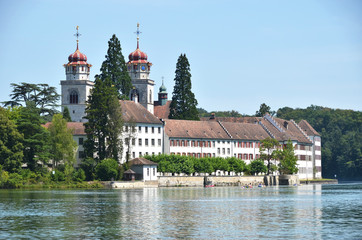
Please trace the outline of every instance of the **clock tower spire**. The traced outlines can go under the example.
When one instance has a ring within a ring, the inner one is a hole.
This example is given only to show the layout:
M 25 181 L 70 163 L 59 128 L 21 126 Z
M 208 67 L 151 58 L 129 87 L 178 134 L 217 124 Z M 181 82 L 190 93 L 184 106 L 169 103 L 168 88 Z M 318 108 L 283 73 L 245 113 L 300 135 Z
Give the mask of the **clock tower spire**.
M 138 102 L 143 105 L 146 109 L 152 113 L 154 112 L 154 102 L 153 98 L 154 90 L 154 81 L 149 78 L 150 70 L 152 63 L 147 60 L 148 58 L 147 54 L 141 51 L 139 47 L 139 37 L 140 33 L 139 27 L 139 23 L 137 23 L 137 31 L 135 32 L 137 35 L 137 46 L 136 50 L 129 55 L 129 60 L 127 63 L 128 68 L 128 72 L 131 78 L 132 84 L 135 88 L 135 89 L 131 91 L 130 99 L 133 100 L 134 96 L 137 95 Z

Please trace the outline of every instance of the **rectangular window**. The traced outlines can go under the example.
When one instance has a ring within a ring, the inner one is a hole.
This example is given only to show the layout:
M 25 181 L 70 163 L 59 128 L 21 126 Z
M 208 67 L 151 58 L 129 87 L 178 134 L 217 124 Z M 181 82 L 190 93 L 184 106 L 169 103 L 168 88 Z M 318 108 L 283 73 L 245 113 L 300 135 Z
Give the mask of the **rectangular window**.
M 191 147 L 195 147 L 195 141 L 192 141 L 191 143 Z
M 148 146 L 148 139 L 145 139 L 145 146 Z
M 79 138 L 79 145 L 83 145 L 83 138 Z
M 149 168 L 147 168 L 147 176 L 149 176 Z
M 215 157 L 215 153 L 213 153 L 213 157 Z
M 176 140 L 176 146 L 180 146 L 179 141 L 180 140 Z
M 253 142 L 250 143 L 250 148 L 253 148 Z
M 158 139 L 158 146 L 161 146 L 161 139 Z
M 197 153 L 197 158 L 200 158 L 200 153 Z
M 139 152 L 139 157 L 142 157 L 142 152 Z
M 142 146 L 142 139 L 140 137 L 138 145 L 141 146 Z
M 154 146 L 155 146 L 155 139 L 151 139 L 151 145 Z
M 129 138 L 125 138 L 125 144 L 128 145 L 129 143 Z
M 146 125 L 145 129 L 145 133 L 148 133 L 148 127 Z
M 154 127 L 152 127 L 151 130 L 152 133 L 154 133 Z
M 128 132 L 128 126 L 125 126 L 125 132 Z
M 253 154 L 249 154 L 249 159 L 252 160 L 253 160 Z
M 222 154 L 225 155 L 225 148 L 222 148 Z
M 174 146 L 174 140 L 170 140 L 170 146 Z
M 215 147 L 215 141 L 211 142 L 213 143 L 213 147 Z
M 135 140 L 137 139 L 133 138 L 132 139 L 132 145 L 135 146 L 135 142 L 137 142 Z
M 248 155 L 246 154 L 244 154 L 244 160 L 248 160 Z
M 242 159 L 242 154 L 238 154 L 238 158 L 241 159 Z
M 227 148 L 227 153 L 230 154 L 230 148 Z
M 158 127 L 158 132 L 160 135 L 161 131 L 161 127 Z
M 142 131 L 142 127 L 140 125 L 138 128 L 138 132 L 141 133 Z
M 156 174 L 156 168 L 153 168 L 153 176 L 157 175 Z
M 220 154 L 220 148 L 217 148 L 217 153 Z
M 135 158 L 135 152 L 132 152 L 132 157 Z
M 184 147 L 185 145 L 185 143 L 183 139 L 181 142 L 181 146 Z
M 186 142 L 186 146 L 189 147 L 190 145 L 190 141 L 188 139 Z

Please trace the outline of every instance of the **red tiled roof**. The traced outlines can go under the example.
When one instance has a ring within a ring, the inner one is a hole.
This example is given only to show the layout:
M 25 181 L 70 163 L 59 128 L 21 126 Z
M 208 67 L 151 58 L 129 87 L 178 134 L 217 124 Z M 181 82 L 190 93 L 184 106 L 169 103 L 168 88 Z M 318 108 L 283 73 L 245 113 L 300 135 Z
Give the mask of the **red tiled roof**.
M 132 165 L 159 165 L 156 163 L 151 161 L 144 158 L 136 158 L 134 159 L 129 161 L 129 164 Z
M 154 115 L 158 117 L 160 119 L 168 119 L 168 117 L 170 112 L 170 108 L 171 100 L 167 101 L 165 105 L 161 106 L 162 105 L 156 105 L 155 103 L 154 108 Z
M 221 123 L 229 133 L 232 137 L 233 139 L 250 140 L 261 140 L 270 137 L 267 132 L 263 129 L 261 125 L 253 123 L 245 123 L 225 122 L 221 122 Z
M 169 137 L 180 138 L 199 138 L 222 139 L 230 139 L 229 135 L 225 131 L 218 122 L 212 121 L 197 121 L 183 120 L 165 119 L 165 132 Z
M 156 116 L 151 113 L 139 103 L 133 102 L 135 101 L 124 100 L 120 100 L 120 102 L 122 110 L 122 115 L 124 122 L 146 123 L 155 124 L 162 124 L 162 123 Z
M 86 135 L 85 130 L 85 128 L 82 122 L 67 122 L 67 128 L 73 129 L 73 135 Z M 48 129 L 51 124 L 51 122 L 47 122 L 47 123 L 43 125 L 44 127 Z
M 298 124 L 303 131 L 305 131 L 308 136 L 320 136 L 320 134 L 305 120 L 301 120 Z
M 259 121 L 261 119 L 258 117 L 216 117 L 213 119 L 212 119 L 209 117 L 201 117 L 200 120 L 203 121 L 211 121 L 213 120 L 223 122 L 231 122 L 248 123 L 254 123 Z
M 273 118 L 274 120 L 282 131 L 279 130 L 272 124 L 267 120 L 263 118 L 261 121 L 273 135 L 278 141 L 282 141 L 293 140 L 303 143 L 307 143 L 310 144 L 311 142 L 298 128 L 292 121 L 290 121 L 278 118 Z M 287 128 L 283 125 L 286 124 Z

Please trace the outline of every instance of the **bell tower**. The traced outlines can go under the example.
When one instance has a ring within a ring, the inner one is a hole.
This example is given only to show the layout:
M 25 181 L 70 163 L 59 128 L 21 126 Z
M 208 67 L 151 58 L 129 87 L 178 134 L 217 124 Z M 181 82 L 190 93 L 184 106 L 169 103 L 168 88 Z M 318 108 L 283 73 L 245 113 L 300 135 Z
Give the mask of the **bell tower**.
M 86 102 L 92 88 L 93 88 L 94 84 L 93 82 L 89 80 L 90 69 L 92 65 L 87 63 L 87 56 L 79 51 L 79 41 L 78 39 L 81 34 L 78 32 L 79 28 L 77 25 L 77 31 L 75 35 L 77 39 L 77 44 L 76 51 L 68 56 L 68 63 L 63 65 L 65 69 L 66 76 L 66 80 L 61 81 L 61 92 L 62 112 L 66 106 L 69 110 L 70 115 L 73 122 L 84 122 L 87 120 L 83 118 L 85 115 Z
M 135 32 L 137 35 L 137 49 L 129 55 L 129 60 L 127 64 L 129 76 L 131 77 L 132 84 L 136 90 L 131 91 L 130 98 L 132 100 L 134 100 L 135 93 L 137 94 L 137 98 L 138 102 L 146 108 L 149 112 L 154 113 L 154 101 L 153 97 L 154 93 L 154 81 L 149 78 L 150 70 L 152 63 L 148 62 L 147 58 L 148 58 L 147 54 L 143 52 L 139 49 L 139 34 L 141 33 L 139 30 L 139 23 L 137 23 L 137 31 Z

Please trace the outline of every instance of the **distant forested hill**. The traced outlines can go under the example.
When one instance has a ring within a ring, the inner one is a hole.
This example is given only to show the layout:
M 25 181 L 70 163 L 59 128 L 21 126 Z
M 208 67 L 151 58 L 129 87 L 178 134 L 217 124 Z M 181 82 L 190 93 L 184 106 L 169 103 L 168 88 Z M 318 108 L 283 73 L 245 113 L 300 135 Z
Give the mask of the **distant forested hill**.
M 282 108 L 277 111 L 277 117 L 289 120 L 290 119 L 294 119 L 297 123 L 302 119 L 307 120 L 322 136 L 322 173 L 324 178 L 333 178 L 335 174 L 337 174 L 337 178 L 347 180 L 362 180 L 362 112 L 349 110 L 332 109 L 313 105 L 305 109 L 294 109 L 287 107 Z

